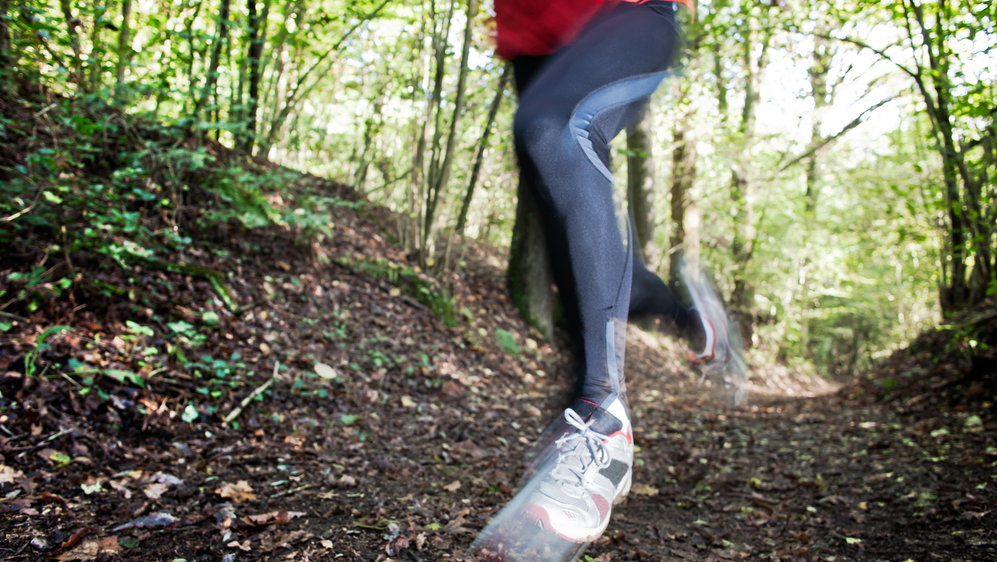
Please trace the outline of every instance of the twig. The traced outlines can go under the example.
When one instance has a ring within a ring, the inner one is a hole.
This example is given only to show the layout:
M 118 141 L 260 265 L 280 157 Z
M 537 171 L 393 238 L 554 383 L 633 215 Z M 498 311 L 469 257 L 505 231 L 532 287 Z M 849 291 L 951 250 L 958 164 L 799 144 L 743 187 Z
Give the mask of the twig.
M 240 405 L 233 410 L 222 419 L 225 424 L 229 423 L 239 416 L 242 412 L 256 396 L 262 393 L 274 383 L 278 376 L 279 365 L 279 361 L 275 363 L 275 366 L 271 378 L 258 387 L 241 401 Z
M 270 497 L 281 497 L 289 495 L 312 488 L 315 485 L 311 484 L 304 484 L 306 485 L 299 486 L 295 488 L 287 489 L 277 493 Z

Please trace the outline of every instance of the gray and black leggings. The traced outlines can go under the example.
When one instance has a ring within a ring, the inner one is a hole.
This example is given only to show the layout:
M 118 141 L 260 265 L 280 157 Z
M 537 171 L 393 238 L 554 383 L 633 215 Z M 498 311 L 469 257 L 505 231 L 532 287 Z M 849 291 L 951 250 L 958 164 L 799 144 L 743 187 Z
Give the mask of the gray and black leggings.
M 629 314 L 654 314 L 673 320 L 681 328 L 688 328 L 691 313 L 678 302 L 665 283 L 633 257 L 629 223 L 613 201 L 613 178 L 609 168 L 609 143 L 618 133 L 636 121 L 647 100 L 665 76 L 680 38 L 673 1 L 654 0 L 642 4 L 620 3 L 596 16 L 573 43 L 547 57 L 520 57 L 513 60 L 520 97 L 514 127 L 515 144 L 523 178 L 538 200 L 545 222 L 548 247 L 570 330 L 580 349 L 579 391 L 582 397 L 597 403 L 623 391 L 623 359 L 625 328 Z

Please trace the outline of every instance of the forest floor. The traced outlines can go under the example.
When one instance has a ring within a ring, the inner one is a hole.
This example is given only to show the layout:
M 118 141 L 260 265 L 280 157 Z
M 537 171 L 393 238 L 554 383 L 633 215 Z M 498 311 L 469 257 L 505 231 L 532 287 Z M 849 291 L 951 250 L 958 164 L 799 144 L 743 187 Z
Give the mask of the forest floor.
M 504 294 L 500 252 L 480 247 L 459 249 L 460 273 L 434 279 L 419 271 L 390 237 L 389 215 L 364 204 L 331 206 L 332 235 L 321 244 L 304 243 L 283 227 L 194 234 L 199 244 L 172 259 L 224 272 L 238 311 L 226 308 L 206 278 L 149 267 L 87 269 L 86 256 L 74 256 L 76 272 L 122 289 L 118 298 L 46 293 L 35 310 L 3 311 L 0 327 L 0 560 L 462 560 L 475 535 L 514 493 L 528 447 L 564 404 L 572 370 L 561 346 L 544 341 L 519 320 Z M 626 368 L 638 450 L 632 493 L 584 556 L 597 560 L 976 560 L 997 558 L 997 414 L 993 401 L 997 308 L 993 301 L 946 330 L 932 331 L 870 372 L 840 385 L 799 376 L 778 365 L 753 365 L 753 389 L 747 406 L 730 407 L 701 385 L 678 340 L 631 326 Z M 28 259 L 25 247 L 1 249 L 0 284 L 19 289 L 9 274 Z M 305 176 L 300 185 L 346 202 L 356 198 L 347 188 Z

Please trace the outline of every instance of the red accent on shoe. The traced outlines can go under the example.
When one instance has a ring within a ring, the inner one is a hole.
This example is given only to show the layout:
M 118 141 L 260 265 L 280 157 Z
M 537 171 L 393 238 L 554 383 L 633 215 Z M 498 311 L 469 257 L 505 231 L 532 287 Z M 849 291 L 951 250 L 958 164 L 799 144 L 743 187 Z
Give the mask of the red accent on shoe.
M 592 498 L 600 514 L 600 518 L 605 518 L 611 509 L 611 505 L 609 501 L 604 497 L 600 495 L 593 495 Z
M 716 357 L 717 337 L 717 331 L 715 326 L 711 320 L 707 318 L 701 318 L 704 322 L 704 336 L 709 347 L 704 349 L 702 353 L 696 354 L 696 357 L 699 361 L 706 362 L 712 361 Z M 705 334 L 707 329 L 712 333 Z
M 549 515 L 545 509 L 539 506 L 530 504 L 526 506 L 522 511 L 522 516 L 529 522 L 537 525 L 543 529 L 553 530 L 549 517 Z
M 625 431 L 617 431 L 610 435 L 609 436 L 610 439 L 619 435 L 624 437 L 628 443 L 633 443 L 633 435 L 632 430 Z

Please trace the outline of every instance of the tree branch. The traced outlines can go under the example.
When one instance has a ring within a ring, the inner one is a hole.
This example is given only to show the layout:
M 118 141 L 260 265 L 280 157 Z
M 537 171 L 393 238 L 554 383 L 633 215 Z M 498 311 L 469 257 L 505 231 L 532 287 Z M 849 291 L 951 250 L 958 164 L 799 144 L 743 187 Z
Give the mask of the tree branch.
M 866 109 L 840 130 L 834 134 L 823 138 L 802 153 L 792 159 L 777 170 L 776 174 L 779 174 L 800 161 L 812 155 L 850 130 L 856 127 L 864 121 L 866 116 L 880 107 L 899 97 L 896 94 L 883 99 L 872 106 Z

